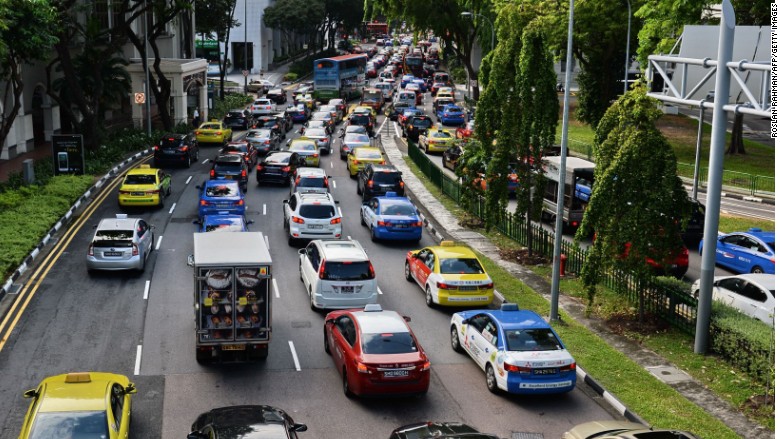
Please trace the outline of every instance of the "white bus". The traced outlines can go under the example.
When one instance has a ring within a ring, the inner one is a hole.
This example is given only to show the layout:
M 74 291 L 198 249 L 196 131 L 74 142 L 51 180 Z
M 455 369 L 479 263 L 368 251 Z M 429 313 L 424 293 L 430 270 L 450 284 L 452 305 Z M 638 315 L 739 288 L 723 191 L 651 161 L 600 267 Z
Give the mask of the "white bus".
M 579 226 L 582 220 L 585 209 L 590 198 L 594 177 L 595 164 L 586 160 L 575 157 L 567 157 L 566 164 L 563 210 L 563 221 L 565 226 L 575 228 Z M 542 213 L 543 217 L 547 216 L 554 217 L 557 212 L 559 173 L 561 161 L 561 156 L 548 156 L 543 158 L 543 166 L 545 179 L 543 185 L 544 195 Z

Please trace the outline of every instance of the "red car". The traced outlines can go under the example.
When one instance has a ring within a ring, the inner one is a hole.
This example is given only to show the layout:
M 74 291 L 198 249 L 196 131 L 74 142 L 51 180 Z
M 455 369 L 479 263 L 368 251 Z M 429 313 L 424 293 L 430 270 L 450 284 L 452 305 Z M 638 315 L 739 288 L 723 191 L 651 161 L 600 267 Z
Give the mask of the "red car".
M 226 146 L 221 149 L 220 154 L 237 154 L 242 156 L 249 167 L 253 167 L 257 162 L 258 152 L 252 143 L 245 139 L 234 141 L 229 142 Z
M 383 310 L 379 304 L 369 304 L 363 309 L 340 310 L 331 312 L 325 317 L 324 342 L 325 351 L 331 355 L 342 379 L 343 392 L 348 396 L 357 395 L 399 395 L 424 394 L 428 391 L 430 378 L 430 361 L 408 325 L 409 317 L 403 317 L 394 311 Z
M 469 138 L 473 135 L 474 127 L 474 121 L 470 121 L 465 124 L 465 126 L 461 126 L 457 128 L 455 134 L 457 139 L 465 139 Z

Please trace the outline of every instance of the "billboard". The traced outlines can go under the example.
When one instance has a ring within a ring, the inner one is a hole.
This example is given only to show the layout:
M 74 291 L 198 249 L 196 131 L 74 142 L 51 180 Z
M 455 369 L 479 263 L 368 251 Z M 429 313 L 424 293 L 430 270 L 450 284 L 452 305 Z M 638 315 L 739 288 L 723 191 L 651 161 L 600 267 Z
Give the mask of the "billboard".
M 85 159 L 83 143 L 83 136 L 78 133 L 73 135 L 52 135 L 52 155 L 54 163 L 54 175 L 63 175 L 70 174 L 83 175 L 85 172 Z

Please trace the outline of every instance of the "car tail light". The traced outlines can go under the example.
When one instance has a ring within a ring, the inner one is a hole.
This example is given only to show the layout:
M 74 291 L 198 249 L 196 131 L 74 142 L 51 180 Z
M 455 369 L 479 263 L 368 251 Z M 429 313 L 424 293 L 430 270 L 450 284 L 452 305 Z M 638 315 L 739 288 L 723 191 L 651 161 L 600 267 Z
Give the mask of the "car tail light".
M 257 165 L 256 169 L 259 173 L 260 172 L 264 169 L 262 165 Z
M 368 367 L 368 366 L 361 362 L 356 362 L 356 368 L 357 372 L 361 373 L 370 374 L 371 372 Z
M 160 149 L 158 145 L 154 145 L 153 148 L 154 151 L 158 151 Z
M 284 172 L 288 172 L 292 169 L 291 168 L 290 166 L 286 166 L 281 169 Z
M 458 287 L 457 285 L 450 285 L 443 282 L 437 282 L 436 285 L 438 289 L 447 290 L 453 289 L 452 290 L 459 288 Z
M 195 133 L 197 137 L 198 136 L 202 134 L 200 131 L 196 131 Z
M 119 193 L 120 194 L 124 195 L 128 195 L 132 193 L 129 191 L 120 190 Z
M 296 177 L 295 182 L 295 184 L 299 184 L 301 179 L 300 177 Z
M 209 174 L 211 178 L 214 178 L 215 176 L 215 170 L 212 169 L 210 172 L 210 174 Z
M 245 169 L 241 171 L 241 177 L 243 178 L 247 177 L 247 172 Z M 248 157 L 247 155 L 247 159 L 248 161 Z
M 320 279 L 325 279 L 326 277 L 325 269 L 326 263 L 327 262 L 323 259 L 321 263 L 318 275 Z
M 411 225 L 415 227 L 422 227 L 423 223 L 420 221 L 418 221 L 411 224 Z
M 378 222 L 377 220 L 377 226 L 378 226 L 382 227 L 387 226 L 391 224 L 388 222 L 379 220 Z
M 356 159 L 353 160 L 353 165 L 358 165 L 358 160 Z
M 320 155 L 316 153 L 312 155 L 315 159 L 316 158 Z
M 219 130 L 216 134 L 216 135 L 220 135 L 221 137 L 222 133 L 221 130 L 220 132 Z
M 324 187 L 327 188 L 329 187 L 329 183 L 327 178 L 328 177 L 324 178 Z
M 94 248 L 93 244 L 90 244 L 88 248 L 88 253 L 87 251 L 88 256 L 94 256 Z
M 179 151 L 184 152 L 188 151 L 189 147 L 188 145 L 185 145 L 178 148 Z
M 137 256 L 139 254 L 139 250 L 137 244 L 133 244 L 132 247 L 132 254 L 133 256 Z
M 341 223 L 341 219 L 342 218 L 339 217 L 331 219 L 330 224 L 339 224 Z
M 303 224 L 306 222 L 301 218 L 296 216 L 292 216 L 291 218 L 294 223 Z
M 211 204 L 209 201 L 205 200 L 200 200 L 200 205 L 203 206 L 207 206 Z
M 325 142 L 329 139 L 326 138 L 323 138 L 319 141 L 324 142 Z
M 369 180 L 367 181 L 367 185 L 369 188 L 373 188 L 374 183 L 373 180 Z
M 512 372 L 524 374 L 530 374 L 532 371 L 532 369 L 527 367 L 523 367 L 510 364 L 509 364 L 505 362 L 504 365 L 504 369 L 508 372 Z
M 426 361 L 421 364 L 420 371 L 425 371 L 429 370 L 431 366 L 431 362 L 430 361 Z
M 399 187 L 402 188 L 404 188 L 405 185 L 403 181 L 400 181 L 399 183 Z
M 268 145 L 270 144 L 270 140 L 266 140 L 265 142 L 264 140 L 264 144 Z
M 570 364 L 565 366 L 560 367 L 559 370 L 561 372 L 576 371 L 576 362 L 575 364 L 574 362 Z
M 242 198 L 241 200 L 236 201 L 235 200 L 234 205 L 240 206 L 243 206 L 244 205 L 244 201 Z
M 374 279 L 375 277 L 375 271 L 373 266 L 371 262 L 369 260 L 369 273 L 370 279 Z

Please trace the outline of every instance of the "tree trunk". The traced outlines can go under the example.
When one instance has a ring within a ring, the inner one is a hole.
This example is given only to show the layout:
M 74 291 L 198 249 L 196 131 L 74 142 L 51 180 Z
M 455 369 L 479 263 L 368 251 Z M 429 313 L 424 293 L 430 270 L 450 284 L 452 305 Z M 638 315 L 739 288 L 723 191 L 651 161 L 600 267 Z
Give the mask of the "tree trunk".
M 15 59 L 10 55 L 6 60 L 10 66 L 8 68 L 11 73 L 9 80 L 4 86 L 6 97 L 10 90 L 13 95 L 13 106 L 7 112 L 7 116 L 3 115 L 0 123 L 0 153 L 2 153 L 4 143 L 19 112 L 22 106 L 21 97 L 24 90 L 24 83 L 21 77 L 21 72 Z
M 743 136 L 744 114 L 739 112 L 735 114 L 731 139 L 730 146 L 728 150 L 727 149 L 727 154 L 733 155 L 736 154 L 746 154 L 744 145 Z

